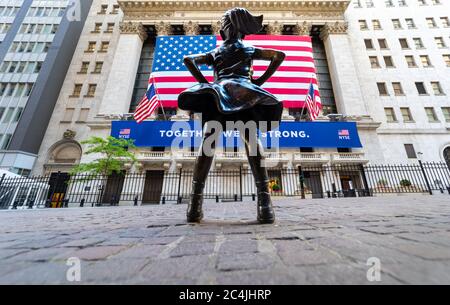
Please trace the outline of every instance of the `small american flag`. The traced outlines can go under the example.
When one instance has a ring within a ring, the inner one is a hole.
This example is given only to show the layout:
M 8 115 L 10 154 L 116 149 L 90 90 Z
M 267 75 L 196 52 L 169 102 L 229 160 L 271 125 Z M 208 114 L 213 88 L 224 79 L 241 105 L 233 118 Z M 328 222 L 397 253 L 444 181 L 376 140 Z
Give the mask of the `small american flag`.
M 311 38 L 307 36 L 279 35 L 249 35 L 243 40 L 244 44 L 260 48 L 269 48 L 282 51 L 287 55 L 283 63 L 276 72 L 262 87 L 281 100 L 286 108 L 303 108 L 311 84 L 313 85 L 316 102 L 321 103 L 317 82 Z M 157 36 L 152 73 L 158 89 L 158 95 L 164 107 L 173 108 L 178 107 L 177 99 L 180 92 L 198 83 L 183 64 L 183 56 L 188 55 L 208 52 L 223 44 L 222 37 L 214 35 L 198 35 L 194 36 Z M 269 65 L 268 61 L 255 60 L 253 64 L 254 78 L 261 76 Z M 214 80 L 212 67 L 202 66 L 198 67 L 210 83 Z
M 150 76 L 149 84 L 148 89 L 145 95 L 137 107 L 135 112 L 134 115 L 134 119 L 138 122 L 136 123 L 140 123 L 146 119 L 151 116 L 151 115 L 158 106 L 160 102 L 157 97 L 156 88 L 152 76 Z
M 311 82 L 308 94 L 305 101 L 307 108 L 308 109 L 311 121 L 315 121 L 319 115 L 320 113 L 320 101 L 318 101 L 315 94 L 315 90 L 313 85 L 312 82 Z
M 339 136 L 349 136 L 349 130 L 339 130 L 338 133 Z
M 119 133 L 119 135 L 130 135 L 131 131 L 131 129 L 129 128 L 125 129 L 121 129 Z

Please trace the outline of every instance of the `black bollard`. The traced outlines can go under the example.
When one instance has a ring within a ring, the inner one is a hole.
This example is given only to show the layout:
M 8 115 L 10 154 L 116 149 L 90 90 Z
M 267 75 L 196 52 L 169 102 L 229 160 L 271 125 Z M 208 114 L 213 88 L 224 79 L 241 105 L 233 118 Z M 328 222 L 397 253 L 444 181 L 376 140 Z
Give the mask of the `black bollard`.
M 138 206 L 138 196 L 135 196 L 134 201 L 134 206 Z
M 256 194 L 253 193 L 252 196 L 252 201 L 256 201 Z
M 164 205 L 166 202 L 166 198 L 164 195 L 162 198 L 162 204 Z
M 85 199 L 83 198 L 80 203 L 80 207 L 84 207 L 85 201 Z
M 219 203 L 219 197 L 220 196 L 216 195 L 216 203 Z

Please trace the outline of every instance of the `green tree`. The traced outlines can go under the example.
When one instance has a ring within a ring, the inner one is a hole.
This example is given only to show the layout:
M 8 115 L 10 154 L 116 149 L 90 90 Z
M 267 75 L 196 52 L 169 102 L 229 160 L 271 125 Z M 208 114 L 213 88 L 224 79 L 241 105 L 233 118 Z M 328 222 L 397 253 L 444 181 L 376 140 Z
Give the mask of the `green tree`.
M 88 147 L 85 153 L 86 155 L 93 154 L 98 154 L 101 156 L 88 163 L 83 163 L 76 166 L 71 170 L 70 174 L 74 175 L 82 173 L 88 174 L 88 178 L 93 178 L 99 175 L 108 176 L 112 175 L 113 173 L 120 174 L 126 163 L 134 163 L 136 160 L 135 154 L 128 150 L 135 148 L 134 140 L 118 139 L 110 136 L 105 139 L 103 138 L 94 136 L 87 140 L 80 142 L 83 144 L 87 144 Z

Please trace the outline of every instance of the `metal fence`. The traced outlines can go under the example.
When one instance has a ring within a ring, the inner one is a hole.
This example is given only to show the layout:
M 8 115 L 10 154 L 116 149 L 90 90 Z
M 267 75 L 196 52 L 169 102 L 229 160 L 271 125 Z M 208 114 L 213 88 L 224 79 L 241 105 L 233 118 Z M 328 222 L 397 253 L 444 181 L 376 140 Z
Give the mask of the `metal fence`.
M 65 173 L 55 173 L 49 176 L 10 178 L 0 177 L 0 208 L 5 209 L 49 207 L 121 205 L 180 203 L 188 201 L 193 177 L 193 171 L 182 169 L 176 172 L 152 170 L 141 173 L 126 173 L 116 174 L 109 177 L 80 175 L 70 176 Z M 450 193 L 450 167 L 444 163 L 426 163 L 418 162 L 417 164 L 397 165 L 345 165 L 303 166 L 293 169 L 279 168 L 268 169 L 272 196 L 294 196 L 302 198 L 329 198 L 373 196 L 392 193 Z M 241 168 L 236 170 L 212 170 L 208 176 L 204 193 L 205 198 L 219 202 L 228 201 L 241 201 L 247 198 L 255 200 L 256 188 L 250 169 Z

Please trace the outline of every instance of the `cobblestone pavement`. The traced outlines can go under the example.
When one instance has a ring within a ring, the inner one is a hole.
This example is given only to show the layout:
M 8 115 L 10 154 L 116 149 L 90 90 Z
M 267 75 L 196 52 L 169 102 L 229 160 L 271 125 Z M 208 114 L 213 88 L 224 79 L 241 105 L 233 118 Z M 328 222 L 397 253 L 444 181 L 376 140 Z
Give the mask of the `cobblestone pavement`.
M 275 202 L 277 218 L 276 225 L 259 225 L 255 223 L 255 203 L 233 203 L 207 204 L 205 208 L 205 221 L 199 225 L 187 225 L 184 220 L 185 206 L 168 205 L 164 206 L 88 208 L 45 210 L 1 211 L 0 216 L 0 283 L 54 283 L 71 284 L 66 279 L 68 257 L 78 257 L 81 261 L 81 284 L 97 283 L 154 284 L 374 284 L 367 280 L 367 260 L 373 256 L 381 261 L 381 284 L 427 283 L 431 284 L 450 283 L 450 196 L 408 195 L 370 198 L 302 200 L 296 199 L 279 199 Z

